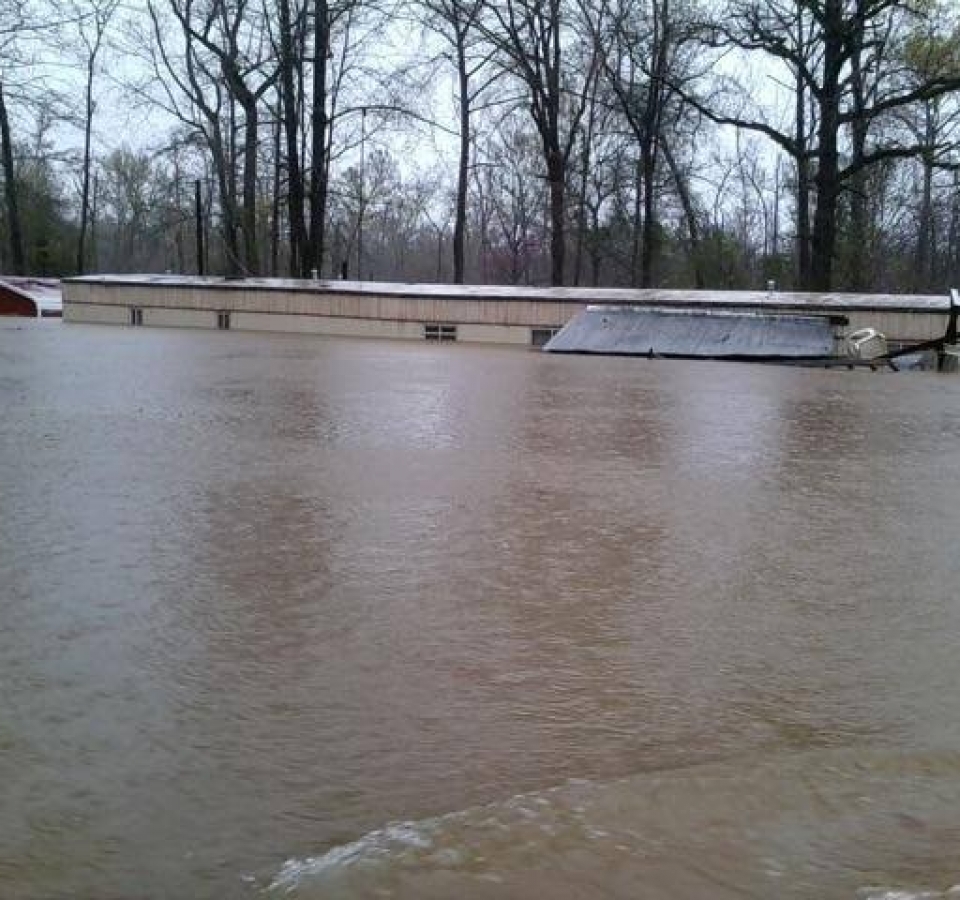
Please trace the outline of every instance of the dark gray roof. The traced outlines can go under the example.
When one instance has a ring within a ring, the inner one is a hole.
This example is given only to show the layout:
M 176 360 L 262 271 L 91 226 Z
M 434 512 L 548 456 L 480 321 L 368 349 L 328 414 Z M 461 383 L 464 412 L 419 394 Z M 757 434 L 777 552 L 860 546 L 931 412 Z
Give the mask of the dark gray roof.
M 739 311 L 660 309 L 608 305 L 591 306 L 577 314 L 544 348 L 550 352 L 752 359 L 800 359 L 834 355 L 834 330 L 828 317 L 807 316 Z

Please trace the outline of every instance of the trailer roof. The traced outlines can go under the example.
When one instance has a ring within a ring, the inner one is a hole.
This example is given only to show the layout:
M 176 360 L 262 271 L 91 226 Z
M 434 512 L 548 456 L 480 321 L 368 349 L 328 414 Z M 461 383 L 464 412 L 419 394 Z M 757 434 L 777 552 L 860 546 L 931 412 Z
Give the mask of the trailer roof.
M 38 315 L 59 315 L 62 311 L 61 283 L 59 279 L 1 275 L 0 280 L 0 286 L 16 295 L 33 302 Z
M 636 306 L 731 307 L 822 311 L 873 310 L 927 312 L 944 312 L 950 309 L 950 295 L 886 294 L 826 292 L 748 291 L 513 286 L 501 285 L 466 285 L 273 278 L 245 278 L 165 275 L 100 275 L 66 279 L 70 282 L 122 287 L 191 288 L 222 290 L 290 291 L 311 293 L 458 299 L 470 300 L 541 301 L 598 304 L 619 304 Z

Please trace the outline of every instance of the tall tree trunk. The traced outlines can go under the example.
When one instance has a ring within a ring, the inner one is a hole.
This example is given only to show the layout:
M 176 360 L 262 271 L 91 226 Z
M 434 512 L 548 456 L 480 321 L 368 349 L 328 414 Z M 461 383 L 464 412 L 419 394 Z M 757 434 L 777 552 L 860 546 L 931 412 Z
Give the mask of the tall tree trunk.
M 771 251 L 777 272 L 779 272 L 780 252 L 780 216 L 781 194 L 781 160 L 778 158 L 775 165 L 774 182 L 774 190 L 772 220 Z
M 233 58 L 221 58 L 221 64 L 225 79 L 230 90 L 232 111 L 235 102 L 241 107 L 244 121 L 242 155 L 243 159 L 242 167 L 240 221 L 243 255 L 241 268 L 244 275 L 255 276 L 260 273 L 260 265 L 257 228 L 259 121 L 258 96 L 248 88 Z M 233 113 L 230 120 L 235 121 Z
M 304 263 L 304 250 L 307 240 L 304 206 L 305 198 L 304 181 L 300 158 L 297 77 L 297 61 L 294 46 L 293 24 L 290 11 L 290 0 L 278 0 L 280 39 L 280 86 L 283 126 L 286 148 L 287 189 L 289 228 L 290 275 L 294 277 L 304 277 L 310 274 Z
M 823 81 L 820 100 L 820 118 L 818 134 L 818 164 L 815 182 L 817 196 L 812 235 L 811 286 L 817 291 L 829 291 L 833 284 L 833 269 L 837 232 L 837 210 L 840 186 L 838 141 L 840 106 L 840 80 L 842 67 L 843 29 L 841 0 L 826 0 L 826 22 L 823 46 Z
M 271 204 L 270 229 L 270 264 L 269 271 L 271 276 L 276 277 L 279 273 L 280 224 L 281 214 L 281 141 L 282 123 L 279 118 L 274 127 L 273 156 L 273 180 Z M 290 276 L 297 277 L 301 273 L 290 262 Z M 293 240 L 291 236 L 291 258 Z
M 580 286 L 583 264 L 584 243 L 586 238 L 587 204 L 586 198 L 589 175 L 589 159 L 590 153 L 585 140 L 582 154 L 577 202 L 577 211 L 572 282 L 574 286 Z
M 209 135 L 209 143 L 220 199 L 221 221 L 221 231 L 223 238 L 227 272 L 233 274 L 239 273 L 239 248 L 237 240 L 235 189 L 235 171 L 230 162 L 229 151 L 224 144 L 219 124 L 214 124 Z
M 596 104 L 599 79 L 594 79 L 589 101 L 586 126 L 582 140 L 581 166 L 579 176 L 578 207 L 576 229 L 576 240 L 573 279 L 573 285 L 579 285 L 581 280 L 584 244 L 586 237 L 587 213 L 587 192 L 588 188 L 596 119 Z
M 866 173 L 861 166 L 866 149 L 869 124 L 863 113 L 866 103 L 866 88 L 863 69 L 862 52 L 862 23 L 857 26 L 857 32 L 854 36 L 856 47 L 851 58 L 851 81 L 854 118 L 851 124 L 851 164 L 856 170 L 849 180 L 850 213 L 849 240 L 845 278 L 846 286 L 854 291 L 867 289 L 868 241 L 868 205 Z
M 91 264 L 90 268 L 95 272 L 99 270 L 99 247 L 97 238 L 99 205 L 99 179 L 97 174 L 93 174 L 92 196 L 90 210 L 90 221 L 89 225 L 90 233 L 90 258 Z
M 226 145 L 227 161 L 229 168 L 229 177 L 227 183 L 230 193 L 230 200 L 234 218 L 234 228 L 238 227 L 241 219 L 240 206 L 237 190 L 238 166 L 237 137 L 237 122 L 236 99 L 232 92 L 228 97 L 229 126 L 226 137 Z M 239 252 L 236 262 L 240 263 Z
M 701 242 L 699 222 L 687 179 L 681 171 L 668 143 L 664 141 L 662 151 L 677 191 L 687 228 L 690 244 L 690 257 L 694 273 L 695 285 L 697 289 L 703 289 L 705 285 L 700 247 Z
M 322 268 L 325 246 L 325 233 L 329 170 L 327 156 L 328 139 L 327 104 L 327 61 L 330 43 L 329 24 L 329 12 L 327 0 L 314 0 L 314 40 L 311 152 L 309 233 L 304 255 L 304 269 Z
M 934 281 L 935 259 L 935 245 L 933 200 L 934 170 L 937 136 L 938 100 L 924 103 L 924 144 L 920 160 L 922 168 L 922 181 L 916 252 L 915 277 L 915 289 L 922 290 L 929 289 Z
M 260 269 L 258 252 L 257 229 L 257 165 L 259 125 L 257 105 L 254 101 L 244 104 L 245 122 L 244 156 L 242 193 L 243 197 L 242 216 L 242 226 L 244 245 L 244 266 L 246 275 L 257 275 Z
M 77 250 L 76 268 L 79 275 L 84 274 L 86 267 L 86 241 L 89 213 L 92 127 L 94 114 L 93 85 L 96 54 L 94 50 L 88 62 L 85 96 L 84 144 L 79 232 Z
M 846 269 L 843 281 L 846 288 L 856 291 L 869 290 L 870 280 L 868 273 L 870 244 L 869 235 L 869 216 L 866 173 L 861 169 L 849 179 L 850 224 L 847 237 L 849 241 Z M 862 154 L 855 149 L 850 159 L 855 160 L 862 158 Z M 854 138 L 853 142 L 856 146 L 858 138 Z
M 950 223 L 948 231 L 948 245 L 946 249 L 946 269 L 947 279 L 950 284 L 960 286 L 960 171 L 955 171 L 953 178 L 953 184 Z
M 915 262 L 914 287 L 918 290 L 928 289 L 932 280 L 931 270 L 933 237 L 933 158 L 931 149 L 927 149 L 922 156 L 922 182 Z
M 803 158 L 797 158 L 797 169 L 796 203 L 797 211 L 797 255 L 798 261 L 797 282 L 802 289 L 810 289 L 812 285 L 810 202 L 810 189 L 811 181 L 809 169 L 809 161 Z
M 647 89 L 644 113 L 642 118 L 643 130 L 641 145 L 641 170 L 644 198 L 643 247 L 641 270 L 641 287 L 649 288 L 653 285 L 659 252 L 659 230 L 657 203 L 656 178 L 664 98 L 663 85 L 667 72 L 670 35 L 670 11 L 669 0 L 655 0 L 652 6 L 653 40 L 653 65 Z
M 649 288 L 653 285 L 655 260 L 657 255 L 657 247 L 659 240 L 659 228 L 656 218 L 656 193 L 655 189 L 656 153 L 652 146 L 641 146 L 641 173 L 643 189 L 643 214 L 640 288 Z
M 10 131 L 8 114 L 2 81 L 0 83 L 0 156 L 2 160 L 5 193 L 7 225 L 10 248 L 12 275 L 25 275 L 25 258 L 21 222 L 18 203 L 13 148 Z
M 480 279 L 481 283 L 487 283 L 488 277 L 488 265 L 490 245 L 490 214 L 482 177 L 477 177 L 475 190 L 477 195 L 477 204 L 479 216 L 479 255 Z M 486 177 L 489 179 L 489 172 Z
M 643 174 L 642 159 L 638 158 L 636 168 L 636 186 L 634 198 L 632 232 L 630 268 L 630 284 L 634 287 L 640 287 L 642 276 L 641 272 L 642 266 L 642 229 L 644 204 L 643 195 Z
M 589 167 L 590 155 L 589 144 L 585 136 L 581 157 L 581 163 L 578 181 L 577 213 L 572 282 L 574 286 L 580 286 L 583 261 L 584 244 L 586 235 L 587 207 L 586 196 L 589 177 Z
M 595 238 L 591 243 L 589 251 L 591 264 L 591 283 L 594 287 L 599 286 L 600 276 L 601 254 L 601 249 L 600 242 Z M 599 204 L 591 210 L 592 230 L 595 236 L 598 234 L 600 226 L 599 211 Z
M 551 264 L 551 286 L 560 286 L 564 285 L 565 253 L 565 190 L 564 167 L 559 150 L 548 158 L 548 174 L 550 199 L 551 244 L 550 248 Z
M 811 258 L 810 191 L 811 187 L 810 162 L 808 152 L 809 145 L 807 131 L 807 100 L 806 85 L 802 74 L 799 69 L 796 73 L 795 100 L 795 111 L 796 181 L 797 269 L 797 283 L 804 290 L 810 289 L 812 285 Z M 804 0 L 797 0 L 797 52 L 801 59 L 806 58 L 806 42 L 805 27 L 803 18 Z
M 456 41 L 460 111 L 460 144 L 455 216 L 453 235 L 453 261 L 454 265 L 453 280 L 455 284 L 464 284 L 467 203 L 470 151 L 470 96 L 465 43 L 467 34 L 458 27 Z

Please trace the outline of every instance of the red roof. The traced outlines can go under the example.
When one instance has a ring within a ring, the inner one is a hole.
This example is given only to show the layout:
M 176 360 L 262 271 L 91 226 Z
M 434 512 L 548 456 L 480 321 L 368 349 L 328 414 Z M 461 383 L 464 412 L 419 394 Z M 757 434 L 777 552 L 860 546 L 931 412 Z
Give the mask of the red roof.
M 59 279 L 39 278 L 15 276 L 0 276 L 0 315 L 41 316 L 60 316 L 62 312 L 62 302 L 61 285 Z

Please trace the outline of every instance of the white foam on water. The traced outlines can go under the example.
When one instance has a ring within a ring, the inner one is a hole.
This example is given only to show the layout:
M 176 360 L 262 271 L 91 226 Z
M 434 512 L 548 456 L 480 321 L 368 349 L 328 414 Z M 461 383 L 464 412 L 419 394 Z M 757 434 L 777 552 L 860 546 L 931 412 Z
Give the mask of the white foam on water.
M 269 885 L 269 889 L 291 892 L 303 881 L 338 876 L 350 870 L 375 867 L 379 864 L 421 864 L 435 868 L 453 869 L 469 864 L 483 869 L 486 858 L 473 850 L 486 842 L 515 848 L 531 845 L 566 828 L 582 832 L 583 806 L 572 810 L 564 804 L 554 804 L 553 798 L 561 788 L 553 787 L 542 792 L 519 794 L 501 802 L 495 802 L 417 821 L 395 822 L 369 832 L 352 842 L 334 847 L 319 856 L 288 859 L 281 867 Z M 576 786 L 582 789 L 592 783 L 580 779 Z M 525 836 L 517 835 L 518 824 Z M 478 871 L 477 877 L 492 875 Z
M 857 893 L 859 900 L 960 900 L 960 884 L 951 887 L 945 891 L 931 890 L 926 889 L 912 890 L 900 888 L 893 889 L 889 888 L 873 887 L 865 888 Z
M 882 890 L 877 893 L 869 893 L 865 895 L 864 900 L 938 900 L 946 895 L 934 892 L 923 891 L 918 893 L 910 891 L 900 890 Z
M 316 856 L 287 859 L 273 877 L 268 889 L 291 893 L 303 888 L 309 896 L 371 896 L 380 889 L 415 898 L 420 880 L 439 876 L 444 885 L 468 886 L 477 880 L 514 879 L 528 888 L 538 877 L 558 888 L 550 870 L 570 864 L 563 877 L 572 879 L 570 897 L 607 879 L 622 887 L 654 870 L 664 886 L 701 882 L 705 896 L 715 883 L 742 888 L 744 895 L 793 890 L 793 885 L 815 879 L 828 895 L 860 900 L 960 900 L 960 885 L 945 889 L 957 875 L 948 864 L 939 869 L 945 880 L 938 885 L 932 868 L 926 885 L 877 884 L 858 887 L 851 866 L 861 867 L 861 873 L 884 871 L 882 849 L 873 854 L 863 851 L 864 828 L 892 846 L 918 839 L 913 825 L 905 833 L 898 817 L 904 809 L 921 808 L 931 835 L 948 835 L 960 794 L 953 763 L 942 772 L 927 764 L 876 753 L 869 759 L 860 751 L 777 756 L 753 766 L 747 774 L 720 763 L 649 777 L 641 775 L 601 782 L 581 779 L 423 820 L 393 822 Z M 864 821 L 857 800 L 864 795 L 876 799 L 880 811 Z M 851 863 L 837 864 L 837 848 L 849 848 Z M 698 868 L 691 875 L 690 854 L 695 854 Z
M 407 821 L 391 823 L 382 828 L 369 832 L 353 842 L 334 847 L 320 856 L 286 860 L 269 886 L 270 890 L 292 891 L 301 880 L 360 863 L 382 859 L 405 849 L 425 850 L 433 846 L 428 831 L 430 824 L 429 820 L 421 823 Z

